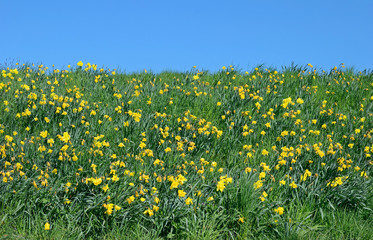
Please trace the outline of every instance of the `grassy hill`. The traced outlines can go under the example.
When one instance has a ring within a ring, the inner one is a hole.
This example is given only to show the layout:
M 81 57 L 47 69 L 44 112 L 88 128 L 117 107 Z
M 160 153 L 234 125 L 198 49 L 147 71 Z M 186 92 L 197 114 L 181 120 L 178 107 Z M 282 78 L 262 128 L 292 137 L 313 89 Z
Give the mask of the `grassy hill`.
M 193 239 L 373 239 L 373 157 L 373 71 L 356 72 L 342 65 L 328 71 L 319 70 L 310 65 L 275 69 L 255 68 L 249 71 L 237 70 L 230 66 L 214 73 L 195 69 L 185 72 L 164 72 L 157 74 L 147 72 L 127 74 L 100 68 L 93 64 L 79 62 L 76 66 L 62 70 L 33 65 L 18 64 L 0 71 L 0 239 L 115 239 L 154 239 L 158 238 Z

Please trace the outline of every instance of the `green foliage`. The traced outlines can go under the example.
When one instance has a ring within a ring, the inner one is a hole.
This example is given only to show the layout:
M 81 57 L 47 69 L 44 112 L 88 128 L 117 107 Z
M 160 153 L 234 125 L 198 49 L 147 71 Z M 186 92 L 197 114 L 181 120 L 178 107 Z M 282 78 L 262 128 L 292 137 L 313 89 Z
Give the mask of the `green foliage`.
M 17 65 L 0 70 L 0 239 L 124 239 L 329 239 L 373 239 L 372 221 L 373 215 L 372 153 L 373 115 L 373 75 L 372 71 L 356 72 L 341 65 L 327 72 L 315 69 L 312 65 L 283 67 L 281 71 L 260 66 L 246 72 L 229 67 L 215 73 L 193 69 L 187 72 L 164 72 L 157 74 L 149 72 L 124 74 L 108 69 L 99 69 L 96 65 L 78 63 L 78 67 L 62 70 L 32 65 Z

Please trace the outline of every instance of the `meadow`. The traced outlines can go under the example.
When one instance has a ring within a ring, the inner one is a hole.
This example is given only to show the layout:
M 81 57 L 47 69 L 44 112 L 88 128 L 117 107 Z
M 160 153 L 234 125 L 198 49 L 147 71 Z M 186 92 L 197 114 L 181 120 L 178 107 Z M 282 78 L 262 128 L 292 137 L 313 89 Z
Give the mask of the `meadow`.
M 373 239 L 373 139 L 373 72 L 369 70 L 359 72 L 341 65 L 327 71 L 316 68 L 310 64 L 303 66 L 294 65 L 280 69 L 259 66 L 247 71 L 224 65 L 219 72 L 208 72 L 195 67 L 185 72 L 150 72 L 125 73 L 88 63 L 80 62 L 62 69 L 32 64 L 12 64 L 0 67 L 0 239 Z

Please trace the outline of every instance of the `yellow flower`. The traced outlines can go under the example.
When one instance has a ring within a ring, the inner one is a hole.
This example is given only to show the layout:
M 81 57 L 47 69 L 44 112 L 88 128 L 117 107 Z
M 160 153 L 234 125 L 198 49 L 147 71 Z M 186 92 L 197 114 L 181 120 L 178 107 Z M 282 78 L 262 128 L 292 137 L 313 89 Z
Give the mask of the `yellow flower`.
M 62 141 L 66 143 L 70 140 L 71 137 L 70 136 L 68 132 L 64 132 L 62 136 L 60 135 L 58 135 L 58 138 Z
M 64 145 L 61 149 L 61 151 L 66 152 L 69 147 L 68 145 Z M 45 150 L 45 149 L 44 148 L 44 150 Z
M 282 131 L 281 133 L 281 137 L 282 136 L 284 137 L 288 135 L 288 131 L 284 130 L 286 131 Z
M 222 180 L 218 182 L 217 185 L 217 190 L 215 191 L 221 191 L 222 192 L 225 188 L 225 182 L 226 181 Z
M 177 181 L 172 181 L 170 188 L 171 189 L 178 188 L 179 184 L 179 182 Z
M 289 98 L 283 99 L 283 103 L 280 105 L 284 108 L 287 108 L 288 104 L 295 104 L 292 102 L 292 98 L 290 96 Z
M 115 182 L 119 180 L 119 177 L 116 175 L 115 174 L 112 178 L 112 181 Z
M 238 220 L 239 222 L 244 223 L 244 218 L 242 217 L 241 216 Z
M 50 230 L 50 225 L 47 221 L 44 226 L 44 228 L 46 231 Z
M 232 181 L 234 180 L 230 177 L 225 179 L 227 184 L 230 183 L 234 182 Z
M 182 175 L 180 173 L 177 177 L 177 179 L 178 183 L 182 185 L 183 184 L 188 180 Z
M 100 178 L 96 178 L 92 179 L 93 184 L 96 186 L 101 184 L 102 183 L 102 179 Z
M 117 205 L 115 205 L 114 209 L 117 211 L 121 209 L 121 207 Z
M 104 212 L 107 214 L 110 215 L 113 213 L 114 204 L 110 203 L 111 204 L 103 204 L 103 206 L 108 210 Z M 108 197 L 109 199 L 109 196 Z
M 135 199 L 135 197 L 133 195 L 129 197 L 125 200 L 129 203 L 127 204 L 131 204 Z
M 186 205 L 188 205 L 193 204 L 193 200 L 192 199 L 188 197 L 185 201 Z
M 141 142 L 139 146 L 141 149 L 145 148 L 146 146 L 147 145 L 143 142 Z
M 254 186 L 254 189 L 258 189 L 262 187 L 263 186 L 263 182 L 261 180 L 257 180 L 259 181 L 255 182 L 253 186 Z
M 6 134 L 5 139 L 7 142 L 12 142 L 13 141 L 13 137 L 12 137 L 8 135 L 7 136 Z
M 149 216 L 153 216 L 154 214 L 153 210 L 149 208 L 145 211 L 144 210 L 144 214 L 147 215 L 148 213 Z
M 186 194 L 186 192 L 182 190 L 178 190 L 178 196 L 181 198 L 185 196 Z
M 152 210 L 156 212 L 159 210 L 159 207 L 155 205 L 153 205 L 153 209 Z
M 299 98 L 295 101 L 299 104 L 303 104 L 305 102 L 300 98 Z
M 81 61 L 80 60 L 77 64 L 77 66 L 82 67 L 83 66 L 83 62 Z
M 290 184 L 288 185 L 293 188 L 297 188 L 297 186 L 294 181 Z
M 107 183 L 104 187 L 101 188 L 104 190 L 105 193 L 109 188 Z
M 262 153 L 263 156 L 266 156 L 270 153 L 265 149 L 263 149 L 261 153 Z
M 50 146 L 53 146 L 54 142 L 54 139 L 48 139 L 47 142 Z
M 279 207 L 276 209 L 273 210 L 280 215 L 282 215 L 284 212 L 284 208 L 283 207 Z

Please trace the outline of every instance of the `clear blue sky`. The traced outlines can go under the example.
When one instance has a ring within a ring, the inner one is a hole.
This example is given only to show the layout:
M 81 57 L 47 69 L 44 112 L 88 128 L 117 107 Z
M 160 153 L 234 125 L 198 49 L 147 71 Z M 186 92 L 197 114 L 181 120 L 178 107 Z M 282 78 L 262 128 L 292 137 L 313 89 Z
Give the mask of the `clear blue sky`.
M 164 70 L 189 71 L 195 64 L 200 69 L 218 70 L 223 66 L 232 64 L 245 70 L 260 64 L 276 67 L 288 65 L 293 61 L 297 64 L 311 63 L 317 67 L 327 69 L 344 62 L 347 67 L 354 66 L 358 69 L 373 69 L 373 0 L 354 1 L 336 0 L 309 1 L 297 0 L 251 1 L 247 0 L 235 1 L 193 1 L 132 0 L 128 1 L 69 1 L 10 1 L 0 0 L 0 64 L 12 60 L 24 62 L 42 63 L 48 66 L 54 64 L 59 67 L 75 64 L 80 60 L 112 68 L 119 68 L 123 71 L 130 72 L 150 69 L 156 72 Z

